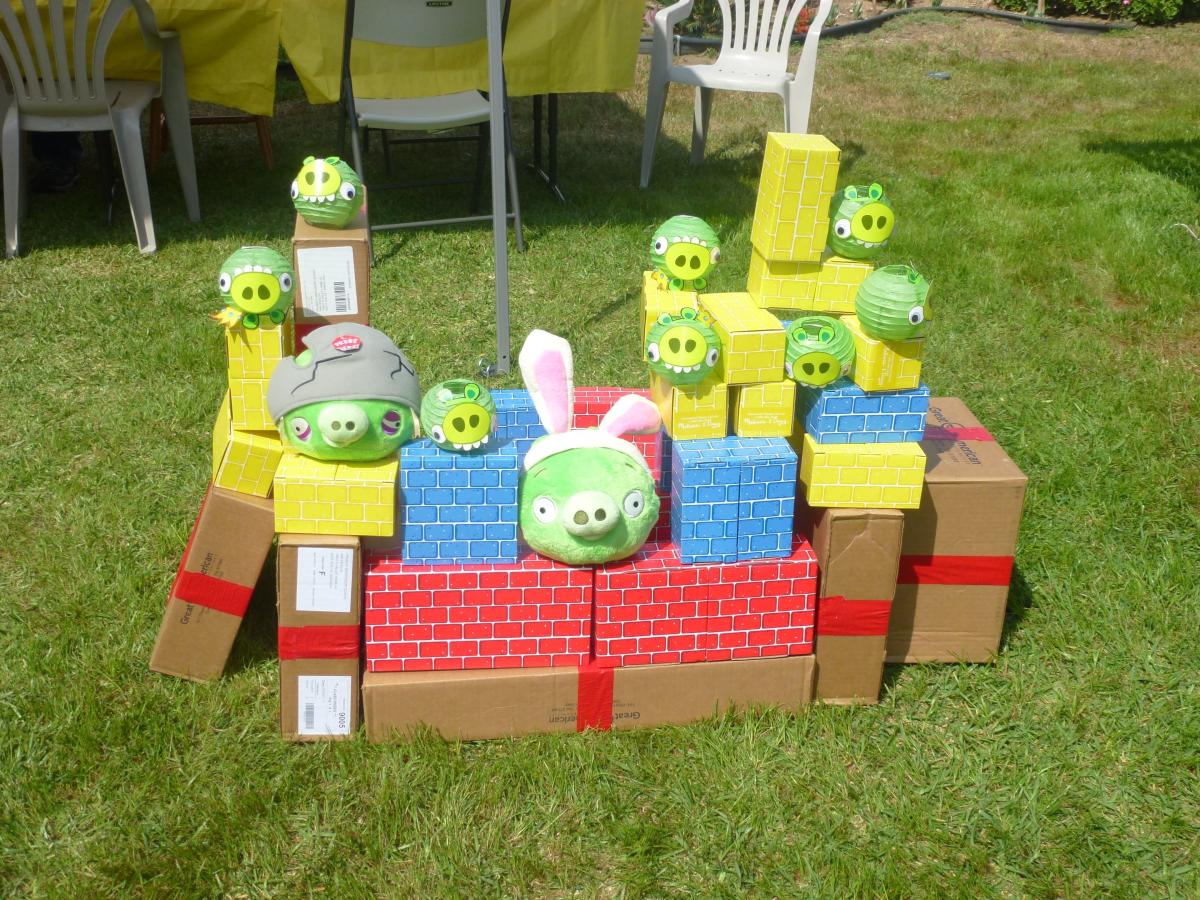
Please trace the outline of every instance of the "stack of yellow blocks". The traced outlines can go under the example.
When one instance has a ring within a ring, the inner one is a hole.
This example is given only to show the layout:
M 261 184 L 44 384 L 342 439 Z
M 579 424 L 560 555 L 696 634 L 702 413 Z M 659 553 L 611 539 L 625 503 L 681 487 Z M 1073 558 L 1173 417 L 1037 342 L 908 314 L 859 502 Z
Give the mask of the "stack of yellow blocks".
M 874 267 L 870 262 L 847 259 L 826 253 L 830 206 L 835 192 L 841 151 L 823 136 L 769 133 L 751 235 L 752 246 L 747 289 L 762 308 L 840 315 L 854 313 L 854 297 L 858 287 Z
M 228 358 L 228 388 L 214 424 L 212 468 L 213 482 L 217 487 L 261 497 L 270 497 L 275 472 L 283 453 L 282 443 L 267 410 L 266 395 L 270 376 L 279 361 L 293 352 L 293 326 L 290 312 L 283 322 L 248 330 L 240 325 L 224 329 Z

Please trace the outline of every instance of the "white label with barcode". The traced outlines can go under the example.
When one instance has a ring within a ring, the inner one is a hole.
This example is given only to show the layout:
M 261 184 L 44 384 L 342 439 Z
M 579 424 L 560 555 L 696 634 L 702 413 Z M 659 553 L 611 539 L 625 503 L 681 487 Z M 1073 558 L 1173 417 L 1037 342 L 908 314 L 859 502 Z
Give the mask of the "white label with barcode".
M 320 547 L 298 547 L 297 552 L 296 589 L 296 611 L 304 612 L 350 613 L 352 608 L 352 596 L 354 553 L 353 549 Z
M 298 676 L 298 724 L 297 733 L 301 735 L 348 735 L 350 731 L 352 678 L 348 676 Z
M 296 258 L 303 316 L 310 318 L 358 314 L 357 294 L 353 249 L 347 245 L 341 247 L 297 248 Z

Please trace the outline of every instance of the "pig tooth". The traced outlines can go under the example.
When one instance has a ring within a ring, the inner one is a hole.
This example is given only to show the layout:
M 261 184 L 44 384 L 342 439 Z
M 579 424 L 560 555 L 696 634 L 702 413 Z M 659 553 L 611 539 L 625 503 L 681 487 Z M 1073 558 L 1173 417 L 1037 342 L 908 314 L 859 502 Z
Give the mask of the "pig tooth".
M 489 437 L 488 435 L 484 435 L 481 441 L 482 444 L 487 444 L 489 441 Z

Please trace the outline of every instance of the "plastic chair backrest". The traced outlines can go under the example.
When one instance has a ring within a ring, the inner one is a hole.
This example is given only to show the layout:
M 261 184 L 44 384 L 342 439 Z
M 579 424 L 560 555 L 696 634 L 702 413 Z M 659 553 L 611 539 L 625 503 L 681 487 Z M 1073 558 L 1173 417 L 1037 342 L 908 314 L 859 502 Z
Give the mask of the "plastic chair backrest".
M 487 37 L 486 0 L 354 0 L 353 37 L 357 40 L 407 47 L 446 47 L 482 40 Z
M 797 19 L 809 0 L 717 0 L 722 11 L 723 27 L 721 56 L 754 57 L 761 66 L 764 62 L 771 70 L 784 71 L 787 67 L 790 41 Z
M 111 38 L 122 16 L 133 6 L 147 46 L 157 49 L 158 35 L 154 14 L 145 0 L 110 0 L 102 12 L 89 49 L 92 0 L 77 0 L 69 12 L 62 0 L 49 0 L 44 9 L 45 20 L 36 0 L 22 0 L 23 15 L 19 15 L 13 0 L 1 0 L 0 5 L 0 56 L 19 106 L 34 105 L 42 112 L 48 107 L 104 104 L 106 96 L 104 73 L 104 61 Z

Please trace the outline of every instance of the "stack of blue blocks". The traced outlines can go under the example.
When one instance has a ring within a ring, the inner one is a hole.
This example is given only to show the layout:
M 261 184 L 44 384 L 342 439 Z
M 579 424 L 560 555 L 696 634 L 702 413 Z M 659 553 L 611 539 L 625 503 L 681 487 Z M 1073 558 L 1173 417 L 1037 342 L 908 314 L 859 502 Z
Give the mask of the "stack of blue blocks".
M 922 441 L 931 390 L 924 383 L 914 389 L 894 391 L 865 392 L 854 383 L 843 379 L 822 388 L 798 387 L 798 415 L 803 419 L 805 432 L 820 444 L 901 443 Z
M 787 556 L 791 553 L 797 467 L 797 456 L 784 438 L 729 438 L 677 441 L 672 444 L 670 479 L 671 503 L 671 536 L 683 563 L 723 562 Z

